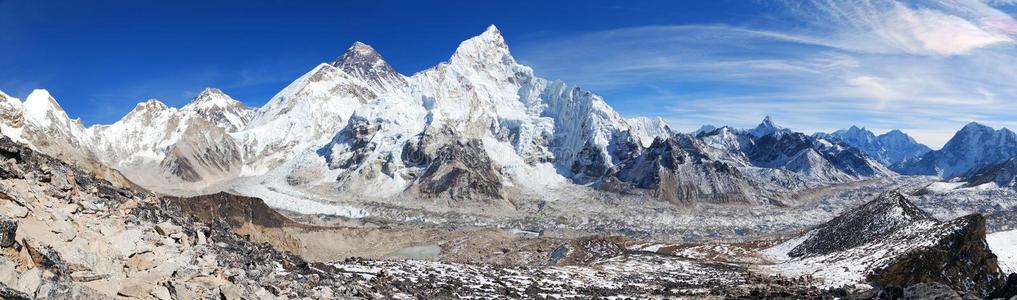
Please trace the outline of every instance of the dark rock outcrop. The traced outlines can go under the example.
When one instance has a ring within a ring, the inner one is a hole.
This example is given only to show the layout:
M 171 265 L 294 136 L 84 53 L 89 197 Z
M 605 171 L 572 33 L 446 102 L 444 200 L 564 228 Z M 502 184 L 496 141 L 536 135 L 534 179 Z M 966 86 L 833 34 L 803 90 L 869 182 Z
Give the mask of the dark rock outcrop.
M 483 147 L 482 141 L 474 139 L 466 141 L 457 141 L 444 146 L 438 150 L 423 173 L 417 180 L 417 186 L 422 194 L 435 196 L 446 195 L 450 199 L 456 201 L 462 201 L 474 199 L 504 199 L 503 188 L 499 174 Z
M 918 248 L 895 259 L 888 265 L 874 272 L 869 279 L 879 286 L 886 287 L 905 287 L 922 283 L 940 283 L 962 293 L 980 296 L 987 295 L 1003 282 L 997 262 L 997 257 L 991 251 L 985 241 L 985 219 L 980 215 L 974 214 L 952 220 L 939 225 L 939 230 L 944 230 L 946 234 L 931 246 Z
M 906 288 L 903 292 L 902 299 L 911 300 L 933 299 L 942 300 L 958 300 L 963 299 L 959 294 L 948 286 L 937 283 L 919 283 Z
M 611 185 L 616 181 L 636 188 L 650 190 L 655 198 L 679 204 L 688 204 L 696 202 L 719 203 L 747 203 L 751 200 L 749 195 L 758 193 L 751 182 L 742 175 L 738 169 L 721 160 L 715 160 L 707 154 L 705 147 L 700 141 L 690 136 L 680 134 L 666 139 L 656 138 L 652 145 L 637 156 L 616 166 L 611 173 L 613 178 L 601 184 L 601 188 L 611 189 Z
M 15 236 L 18 226 L 18 222 L 14 219 L 4 215 L 0 215 L 0 247 L 9 247 L 13 245 L 17 241 Z
M 260 199 L 241 196 L 220 192 L 221 193 L 191 197 L 164 197 L 165 200 L 182 210 L 185 216 L 195 221 L 210 224 L 220 221 L 224 221 L 235 227 L 245 223 L 274 228 L 299 225 L 268 206 Z
M 11 300 L 28 300 L 32 299 L 31 295 L 24 293 L 6 285 L 0 282 L 0 299 Z
M 846 212 L 813 230 L 811 236 L 789 252 L 788 256 L 797 257 L 826 254 L 852 248 L 883 238 L 899 229 L 919 221 L 936 221 L 933 217 L 916 206 L 897 191 L 890 191 L 863 205 Z
M 993 299 L 1011 299 L 1017 296 L 1017 273 L 1011 273 L 1006 279 L 1005 284 L 998 288 L 996 290 L 989 294 L 988 298 Z

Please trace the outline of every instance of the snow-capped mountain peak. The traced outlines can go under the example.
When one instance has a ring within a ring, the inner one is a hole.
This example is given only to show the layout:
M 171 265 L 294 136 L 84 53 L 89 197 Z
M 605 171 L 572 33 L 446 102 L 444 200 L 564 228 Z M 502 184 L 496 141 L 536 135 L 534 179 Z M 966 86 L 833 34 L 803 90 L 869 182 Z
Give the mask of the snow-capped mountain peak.
M 762 137 L 779 131 L 783 131 L 787 129 L 785 129 L 775 124 L 771 116 L 767 115 L 759 125 L 750 131 L 750 134 L 757 137 Z
M 30 120 L 44 127 L 49 125 L 53 121 L 58 121 L 62 119 L 70 120 L 62 108 L 54 99 L 47 90 L 41 89 L 34 89 L 29 95 L 23 104 L 25 117 Z
M 243 103 L 232 98 L 219 89 L 208 87 L 198 94 L 191 102 L 184 106 L 181 110 L 210 110 L 230 108 L 240 106 L 244 106 Z
M 903 166 L 904 172 L 910 174 L 937 175 L 948 178 L 960 175 L 989 165 L 996 164 L 1017 156 L 1017 134 L 1005 128 L 996 130 L 991 127 L 975 122 L 970 122 L 958 131 L 940 150 L 930 152 L 924 155 L 920 159 Z
M 852 126 L 849 128 L 836 131 L 830 134 L 822 133 L 818 133 L 814 136 L 829 140 L 836 140 L 853 147 L 857 148 L 884 165 L 889 166 L 893 166 L 909 160 L 914 159 L 932 150 L 919 143 L 909 136 L 899 130 L 895 129 L 878 136 L 864 127 Z
M 353 44 L 345 53 L 331 62 L 330 65 L 335 67 L 353 76 L 372 83 L 377 87 L 385 89 L 400 85 L 406 80 L 393 68 L 382 57 L 373 47 L 358 41 Z
M 150 99 L 143 102 L 139 102 L 131 111 L 116 123 L 122 123 L 141 122 L 141 124 L 147 124 L 157 119 L 162 115 L 166 115 L 174 113 L 175 109 L 169 107 L 162 102 L 156 99 Z
M 994 130 L 990 127 L 982 124 L 974 121 L 967 123 L 960 131 L 976 131 Z
M 210 87 L 205 89 L 194 98 L 191 102 L 180 109 L 181 113 L 198 115 L 202 119 L 210 122 L 214 125 L 224 128 L 228 132 L 233 132 L 245 127 L 249 121 L 253 118 L 254 113 L 254 109 L 249 108 L 240 101 L 234 99 L 219 89 Z
M 482 33 L 461 43 L 453 56 L 451 62 L 469 65 L 482 65 L 492 63 L 498 63 L 504 65 L 512 65 L 516 63 L 515 59 L 511 55 L 507 44 L 497 27 L 491 25 Z

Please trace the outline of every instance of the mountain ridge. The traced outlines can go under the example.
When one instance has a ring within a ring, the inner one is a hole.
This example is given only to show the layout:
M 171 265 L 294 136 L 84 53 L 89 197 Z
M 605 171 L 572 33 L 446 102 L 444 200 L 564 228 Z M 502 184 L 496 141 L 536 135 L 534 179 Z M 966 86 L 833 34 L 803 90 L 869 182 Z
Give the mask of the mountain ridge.
M 842 129 L 829 134 L 820 132 L 814 135 L 829 139 L 838 140 L 857 148 L 865 152 L 881 163 L 892 168 L 896 165 L 899 165 L 932 151 L 929 147 L 919 143 L 909 136 L 898 129 L 894 129 L 877 136 L 872 132 L 863 127 L 852 126 L 847 129 Z
M 1002 162 L 1017 156 L 1017 134 L 1006 128 L 997 129 L 975 122 L 970 122 L 958 131 L 941 149 L 929 152 L 914 160 L 905 163 L 897 168 L 903 173 L 915 175 L 934 175 L 946 178 L 952 178 L 982 167 Z
M 894 173 L 849 146 L 781 128 L 768 116 L 753 130 L 720 129 L 694 136 L 678 134 L 661 118 L 624 118 L 600 96 L 577 87 L 535 76 L 532 69 L 515 61 L 500 30 L 492 25 L 479 35 L 463 41 L 447 61 L 408 76 L 397 73 L 373 47 L 357 41 L 335 60 L 320 63 L 275 94 L 265 105 L 252 109 L 215 88 L 207 88 L 182 108 L 171 108 L 156 100 L 140 103 L 118 123 L 85 127 L 56 112 L 55 124 L 68 124 L 61 135 L 83 152 L 82 156 L 124 171 L 130 179 L 158 191 L 183 194 L 230 189 L 244 182 L 331 191 L 339 194 L 383 198 L 399 195 L 460 201 L 475 196 L 478 202 L 509 208 L 506 198 L 538 198 L 543 191 L 572 186 L 629 193 L 651 192 L 680 204 L 713 193 L 737 195 L 728 202 L 762 205 L 786 202 L 785 192 L 875 177 L 890 176 Z M 681 188 L 681 178 L 716 178 L 707 187 Z M 27 120 L 47 126 L 37 116 Z M 42 144 L 45 139 L 36 135 L 31 141 Z M 686 161 L 687 154 L 703 158 Z

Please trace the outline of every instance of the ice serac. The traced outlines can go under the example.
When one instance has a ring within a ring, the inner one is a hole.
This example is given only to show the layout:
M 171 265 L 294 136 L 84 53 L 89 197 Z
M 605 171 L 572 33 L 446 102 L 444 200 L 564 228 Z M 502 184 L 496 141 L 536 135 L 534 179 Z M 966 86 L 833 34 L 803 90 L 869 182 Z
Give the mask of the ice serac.
M 920 175 L 935 175 L 949 178 L 957 176 L 991 165 L 1000 163 L 1017 156 L 1017 134 L 1005 128 L 997 130 L 978 123 L 972 122 L 963 127 L 946 143 L 942 149 L 930 152 L 913 161 L 908 162 L 899 168 L 902 173 Z
M 877 136 L 869 130 L 855 126 L 849 127 L 851 128 L 839 130 L 829 134 L 823 133 L 817 133 L 816 136 L 830 140 L 834 140 L 842 142 L 850 146 L 857 148 L 884 165 L 890 167 L 896 166 L 915 159 L 931 151 L 928 147 L 919 143 L 909 136 L 901 131 L 896 129 L 887 132 Z
M 637 137 L 642 147 L 649 147 L 656 138 L 667 138 L 675 133 L 667 123 L 666 121 L 659 117 L 636 117 L 627 119 L 625 120 L 630 126 L 631 133 Z

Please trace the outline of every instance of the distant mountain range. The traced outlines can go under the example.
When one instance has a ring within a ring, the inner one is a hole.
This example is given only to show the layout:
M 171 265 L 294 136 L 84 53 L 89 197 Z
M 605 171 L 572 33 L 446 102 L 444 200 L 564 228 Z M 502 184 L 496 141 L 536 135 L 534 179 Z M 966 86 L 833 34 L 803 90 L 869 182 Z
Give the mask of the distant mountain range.
M 601 96 L 564 83 L 535 77 L 532 69 L 515 61 L 498 29 L 492 26 L 480 35 L 462 42 L 448 61 L 410 76 L 399 74 L 373 47 L 357 42 L 336 59 L 316 66 L 272 97 L 262 108 L 250 108 L 217 89 L 208 88 L 182 108 L 171 108 L 155 99 L 141 103 L 115 124 L 86 127 L 69 117 L 47 91 L 37 89 L 23 101 L 0 93 L 0 132 L 37 149 L 115 178 L 120 176 L 149 189 L 165 193 L 186 195 L 236 189 L 254 185 L 377 199 L 396 197 L 446 199 L 449 205 L 490 205 L 511 208 L 515 197 L 542 199 L 559 190 L 577 189 L 592 192 L 644 195 L 681 204 L 699 203 L 784 204 L 793 192 L 837 183 L 902 174 L 954 176 L 1017 156 L 1017 140 L 1009 130 L 996 131 L 977 124 L 968 125 L 943 149 L 934 152 L 897 130 L 877 136 L 858 126 L 828 134 L 808 135 L 783 128 L 767 117 L 753 130 L 706 126 L 693 134 L 677 133 L 660 118 L 623 118 Z M 562 192 L 553 197 L 585 197 Z
M 912 162 L 906 163 L 901 166 L 902 173 L 908 174 L 941 176 L 945 178 L 957 177 L 981 168 L 1007 161 L 1017 156 L 1017 134 L 1005 128 L 997 130 L 984 125 L 972 122 L 966 125 L 959 131 L 939 150 L 928 152 Z
M 928 147 L 919 143 L 906 134 L 899 130 L 893 130 L 877 136 L 872 132 L 864 128 L 860 128 L 856 126 L 849 127 L 851 128 L 839 130 L 829 134 L 823 133 L 817 133 L 816 136 L 822 137 L 827 139 L 838 140 L 861 150 L 874 159 L 887 166 L 892 166 L 904 163 L 914 159 L 932 150 Z

